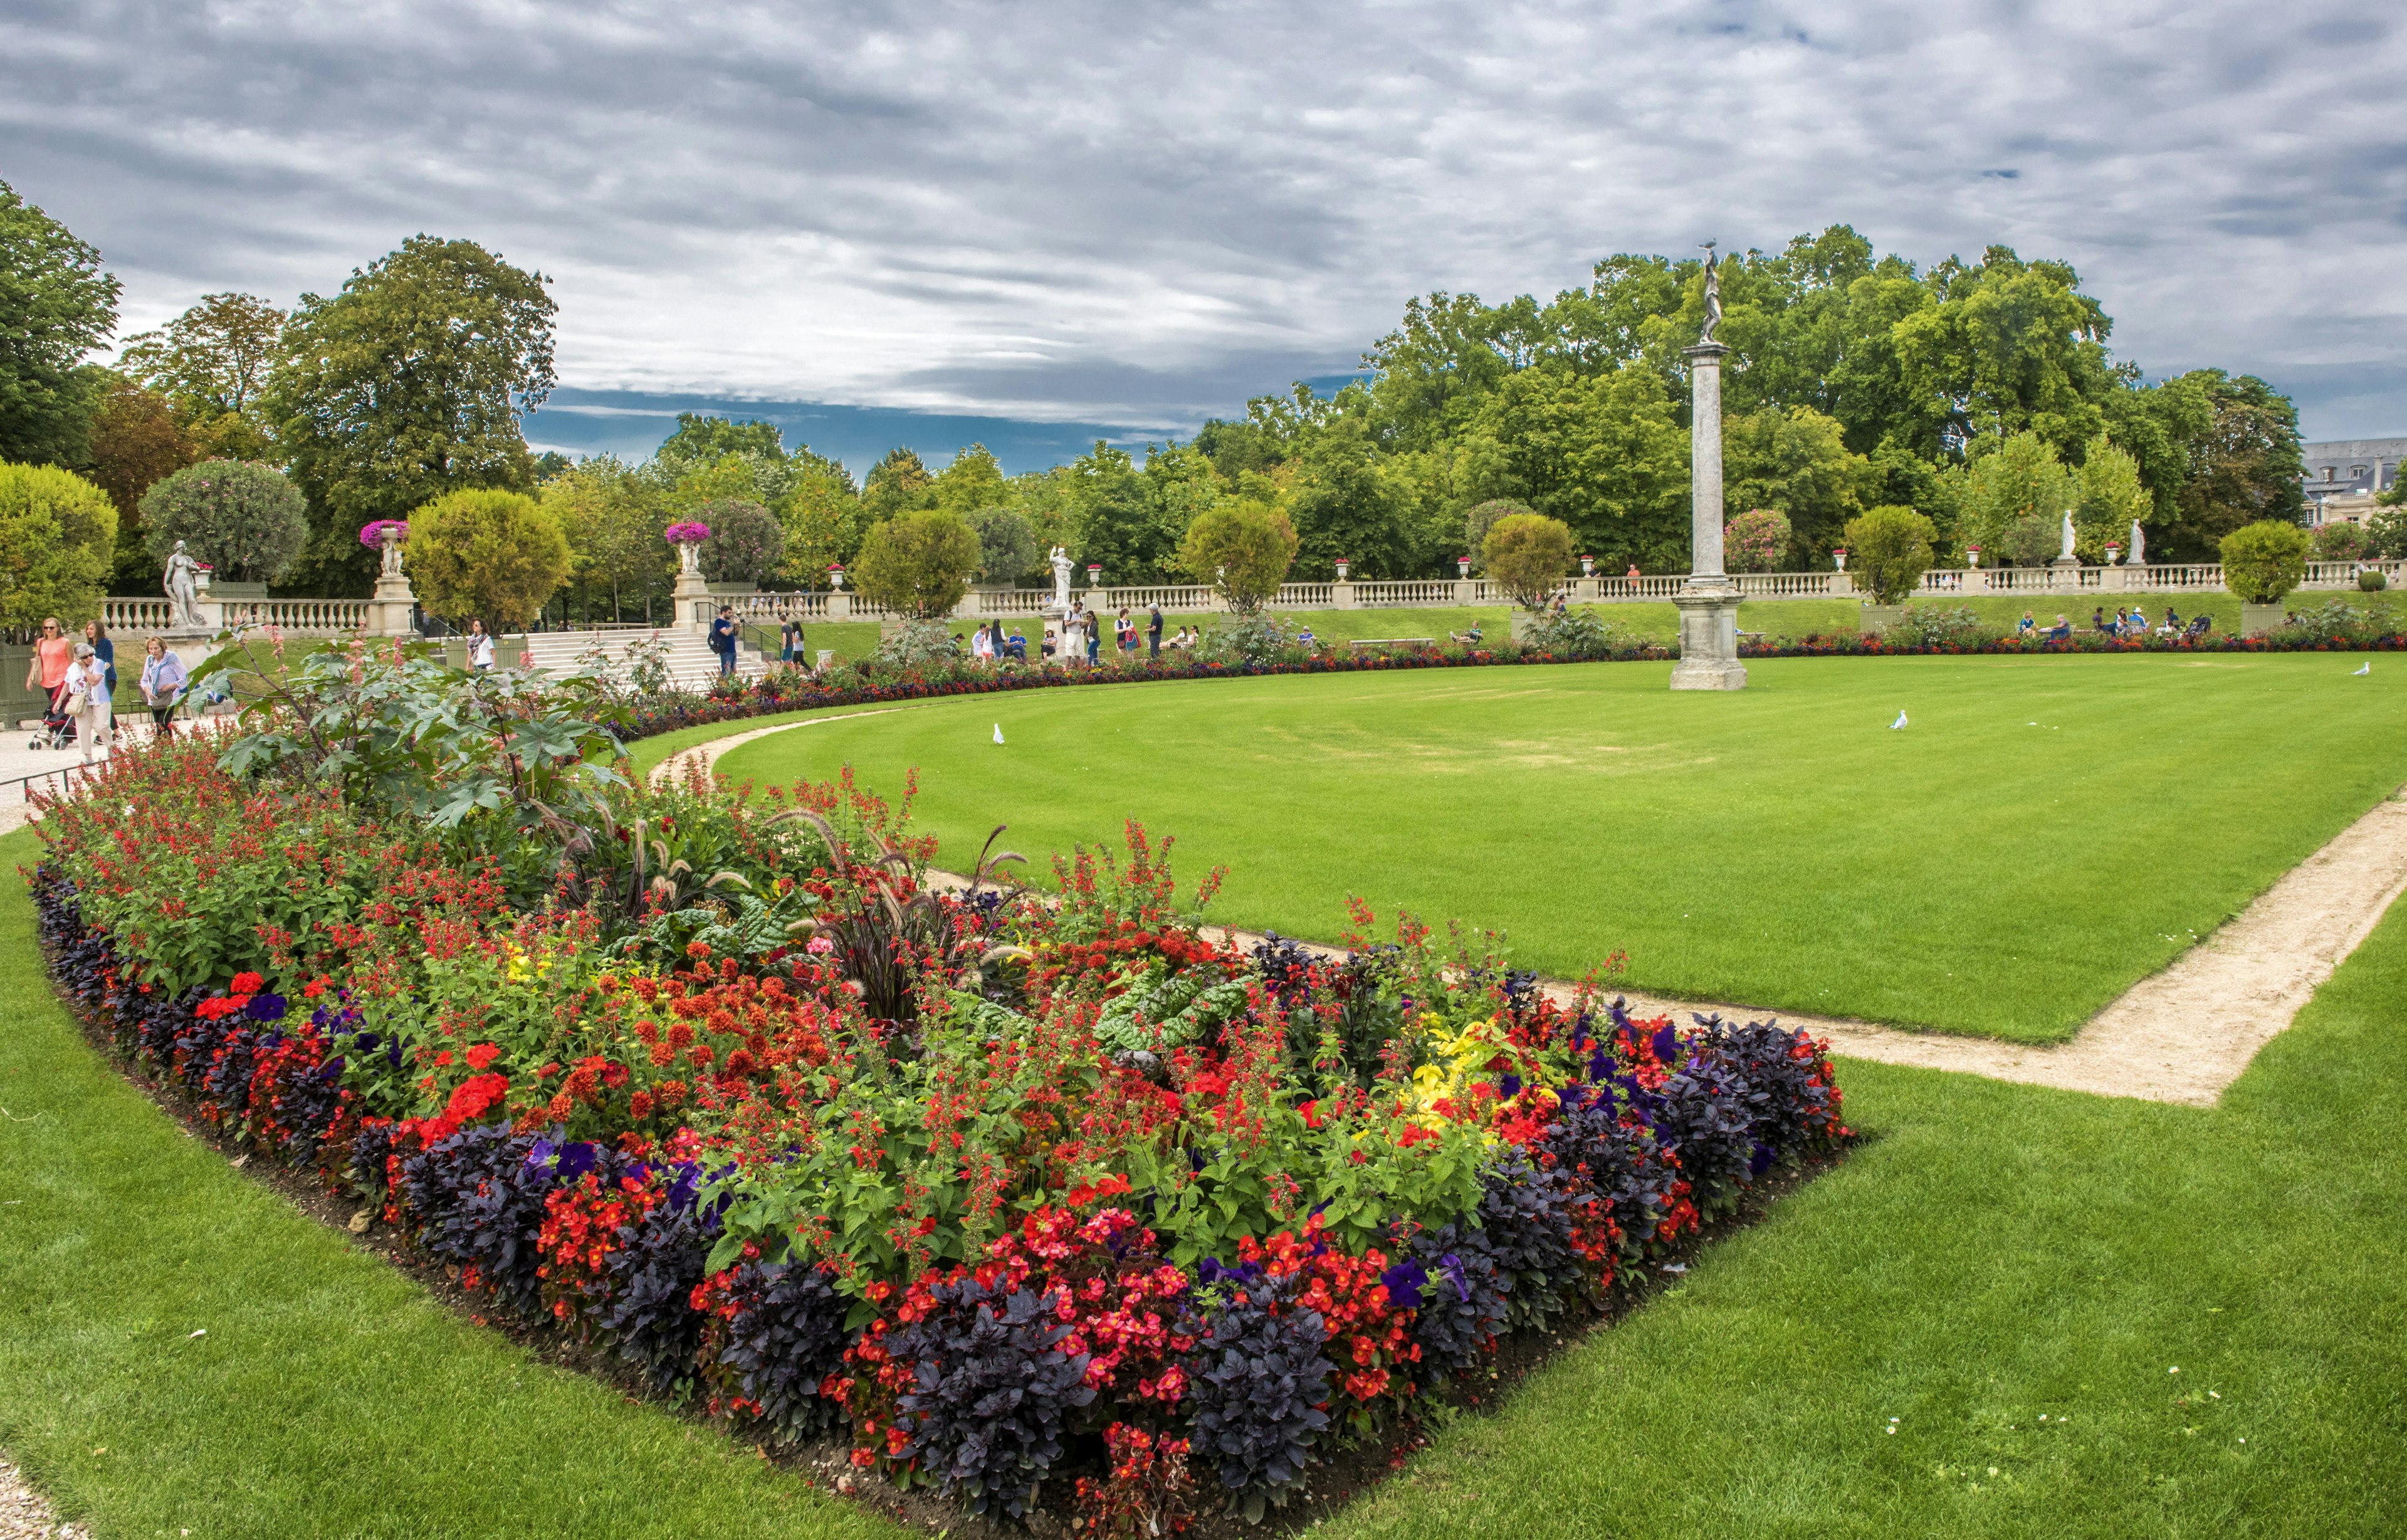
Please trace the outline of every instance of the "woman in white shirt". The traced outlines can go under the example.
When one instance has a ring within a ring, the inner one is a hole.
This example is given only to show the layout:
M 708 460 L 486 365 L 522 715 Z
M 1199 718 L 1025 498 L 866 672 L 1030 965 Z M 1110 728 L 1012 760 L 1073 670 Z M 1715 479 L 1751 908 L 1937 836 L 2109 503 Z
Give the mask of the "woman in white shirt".
M 112 747 L 113 716 L 105 669 L 90 642 L 75 643 L 74 659 L 67 677 L 69 711 L 75 718 L 84 764 L 93 763 L 95 746 L 105 750 Z

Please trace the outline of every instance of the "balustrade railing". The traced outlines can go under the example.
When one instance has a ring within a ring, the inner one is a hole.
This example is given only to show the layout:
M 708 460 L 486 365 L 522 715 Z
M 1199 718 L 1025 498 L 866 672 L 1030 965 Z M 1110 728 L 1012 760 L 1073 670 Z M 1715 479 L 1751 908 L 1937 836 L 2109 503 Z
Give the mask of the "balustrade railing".
M 368 601 L 341 599 L 270 599 L 226 601 L 220 606 L 222 625 L 271 626 L 285 632 L 306 634 L 342 634 L 359 631 L 368 622 Z
M 1356 605 L 1365 607 L 1435 606 L 1450 606 L 1456 602 L 1456 583 L 1450 580 L 1392 580 L 1352 584 Z
M 174 615 L 173 605 L 165 599 L 110 598 L 104 599 L 101 619 L 109 631 L 162 631 L 169 628 Z

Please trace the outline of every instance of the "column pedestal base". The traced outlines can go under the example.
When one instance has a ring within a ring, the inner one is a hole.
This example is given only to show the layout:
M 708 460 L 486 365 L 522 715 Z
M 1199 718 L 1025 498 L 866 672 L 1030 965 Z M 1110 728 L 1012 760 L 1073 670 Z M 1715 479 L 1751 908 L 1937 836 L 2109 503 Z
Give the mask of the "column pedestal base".
M 1741 596 L 1734 584 L 1702 584 L 1691 582 L 1672 597 L 1681 615 L 1681 655 L 1673 671 L 1669 687 L 1675 691 L 1733 691 L 1746 688 L 1747 673 L 1738 658 L 1735 620 Z

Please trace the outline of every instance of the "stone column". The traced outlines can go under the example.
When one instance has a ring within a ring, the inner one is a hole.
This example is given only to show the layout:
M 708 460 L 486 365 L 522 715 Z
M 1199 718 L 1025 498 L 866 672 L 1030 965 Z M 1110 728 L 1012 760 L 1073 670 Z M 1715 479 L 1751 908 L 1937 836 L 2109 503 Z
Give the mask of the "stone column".
M 1692 370 L 1692 571 L 1673 600 L 1681 613 L 1681 656 L 1671 676 L 1672 690 L 1739 690 L 1746 686 L 1746 672 L 1738 660 L 1735 620 L 1741 594 L 1724 571 L 1720 380 L 1721 359 L 1728 350 L 1723 344 L 1708 341 L 1685 350 Z

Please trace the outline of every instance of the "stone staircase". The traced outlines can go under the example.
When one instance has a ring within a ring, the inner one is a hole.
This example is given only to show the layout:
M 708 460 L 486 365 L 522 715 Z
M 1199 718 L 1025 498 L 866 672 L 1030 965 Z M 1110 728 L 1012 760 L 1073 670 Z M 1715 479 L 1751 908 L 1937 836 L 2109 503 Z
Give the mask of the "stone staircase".
M 705 635 L 688 629 L 621 627 L 586 631 L 563 631 L 499 638 L 496 647 L 496 661 L 515 664 L 521 651 L 530 656 L 534 667 L 560 673 L 576 666 L 597 649 L 611 662 L 623 661 L 630 644 L 658 635 L 668 647 L 666 661 L 672 683 L 694 691 L 705 691 L 719 674 L 719 657 L 709 649 Z M 758 648 L 739 641 L 736 672 L 748 678 L 766 673 L 769 661 Z

